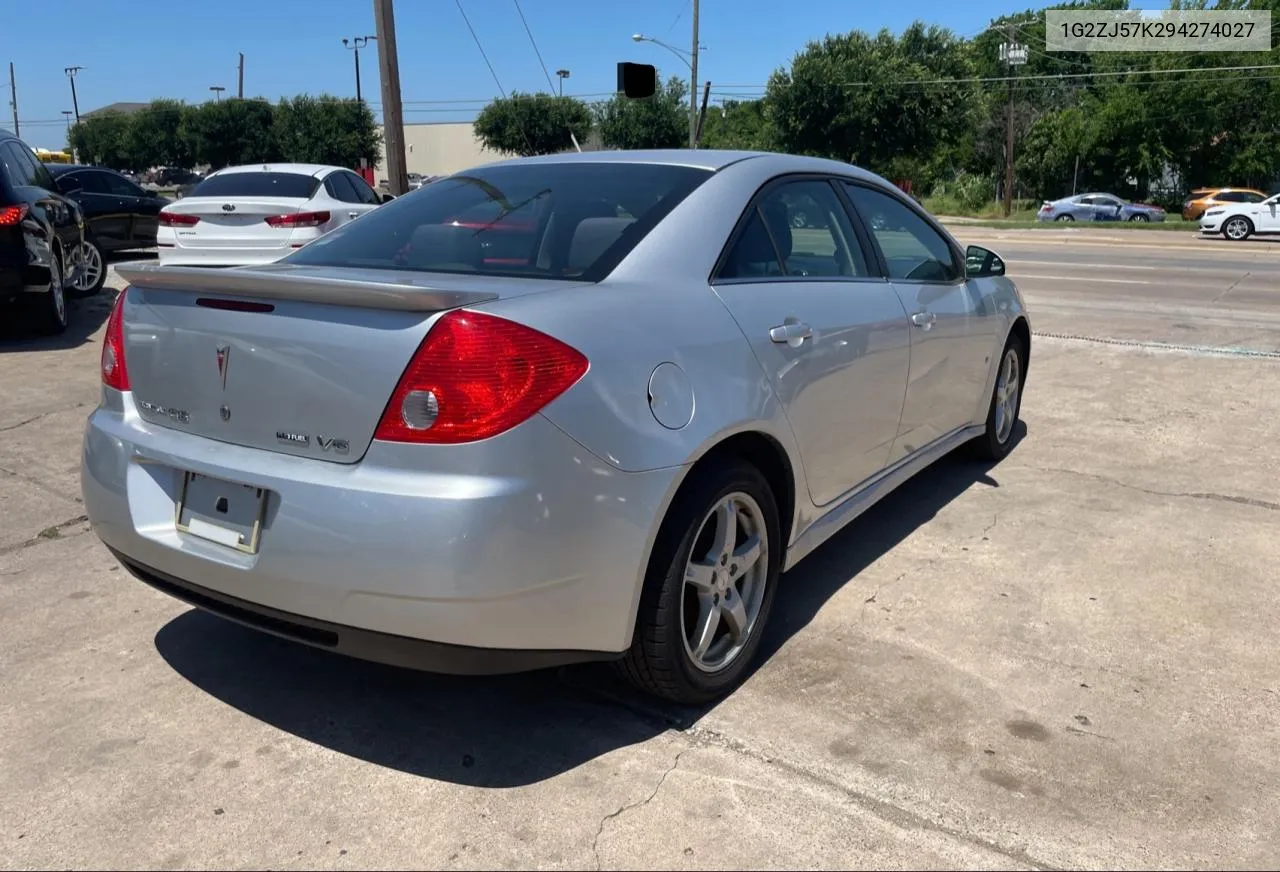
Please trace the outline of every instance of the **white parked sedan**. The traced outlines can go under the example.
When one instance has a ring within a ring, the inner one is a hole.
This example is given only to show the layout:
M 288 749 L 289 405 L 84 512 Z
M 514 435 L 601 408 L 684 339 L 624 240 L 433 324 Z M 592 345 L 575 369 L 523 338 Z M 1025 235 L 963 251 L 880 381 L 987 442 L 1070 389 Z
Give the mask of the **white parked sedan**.
M 1280 234 L 1280 193 L 1258 203 L 1238 202 L 1215 204 L 1206 211 L 1200 221 L 1199 229 L 1202 234 L 1211 235 L 1220 233 L 1228 239 L 1235 241 L 1244 241 L 1254 234 Z
M 377 194 L 358 174 L 338 166 L 280 163 L 225 168 L 209 175 L 187 196 L 160 211 L 157 241 L 160 262 L 165 265 L 210 266 L 254 265 L 272 262 L 377 207 L 391 196 Z

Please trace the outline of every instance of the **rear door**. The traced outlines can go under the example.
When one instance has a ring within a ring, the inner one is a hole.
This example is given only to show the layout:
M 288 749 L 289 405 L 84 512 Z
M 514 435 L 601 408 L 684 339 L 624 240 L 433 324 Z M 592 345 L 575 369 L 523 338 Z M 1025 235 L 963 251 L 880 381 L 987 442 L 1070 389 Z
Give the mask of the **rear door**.
M 910 372 L 899 435 L 890 457 L 891 464 L 972 422 L 983 395 L 1000 324 L 995 308 L 985 296 L 986 290 L 980 281 L 967 279 L 963 255 L 925 215 L 904 199 L 859 182 L 845 182 L 844 191 L 875 244 L 877 253 L 911 323 Z
M 856 231 L 830 178 L 803 176 L 779 179 L 759 192 L 732 235 L 714 280 L 714 288 L 742 330 L 782 404 L 797 439 L 813 502 L 822 507 L 880 471 L 886 464 L 899 422 L 910 363 L 910 330 L 905 311 L 892 286 L 876 271 L 867 239 Z
M 128 230 L 126 241 L 128 247 L 147 247 L 156 244 L 157 216 L 164 203 L 157 197 L 149 195 L 138 186 L 120 174 L 111 172 L 101 172 L 108 187 L 128 216 Z
M 72 192 L 67 194 L 80 204 L 85 214 L 86 222 L 94 240 L 103 251 L 113 251 L 124 247 L 129 235 L 129 216 L 117 197 L 113 195 L 107 184 L 104 173 L 89 168 L 64 175 L 58 179 L 62 190 Z
M 334 210 L 331 228 L 335 228 L 359 217 L 376 207 L 361 200 L 361 192 L 356 184 L 369 187 L 354 174 L 338 171 L 327 176 L 324 182 L 324 189 L 329 196 L 341 203 L 341 208 Z

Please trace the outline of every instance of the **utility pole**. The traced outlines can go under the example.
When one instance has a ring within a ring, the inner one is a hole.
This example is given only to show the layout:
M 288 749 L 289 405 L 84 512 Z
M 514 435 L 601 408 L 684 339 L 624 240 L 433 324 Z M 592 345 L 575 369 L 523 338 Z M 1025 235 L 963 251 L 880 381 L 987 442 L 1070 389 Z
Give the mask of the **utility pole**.
M 243 100 L 244 98 L 244 56 L 243 52 L 239 52 L 238 77 L 237 98 Z
M 1005 61 L 1009 76 L 1009 86 L 1006 113 L 1005 179 L 1004 184 L 1003 211 L 1005 217 L 1009 217 L 1012 211 L 1014 172 L 1014 78 L 1016 67 L 1025 64 L 1027 60 L 1026 46 L 1015 43 L 1016 25 L 1010 21 L 1006 26 L 1006 42 L 1000 47 L 1001 59 Z
M 20 136 L 17 97 L 16 92 L 16 83 L 14 63 L 10 61 L 9 65 L 10 79 L 12 116 L 15 136 Z
M 692 0 L 692 27 L 690 106 L 689 131 L 689 146 L 692 150 L 697 148 L 698 128 L 698 70 L 699 48 L 699 0 Z
M 392 195 L 402 196 L 408 189 L 403 117 L 393 5 L 393 0 L 373 0 L 376 36 L 378 47 L 383 116 L 384 143 L 389 183 Z
M 349 39 L 344 37 L 342 40 L 344 47 L 354 51 L 356 94 L 357 101 L 362 103 L 361 73 L 359 55 L 359 50 L 367 45 L 370 40 L 376 40 L 377 36 L 358 36 Z
M 78 103 L 76 91 L 75 80 L 76 76 L 83 68 L 82 66 L 64 67 L 64 72 L 68 77 L 70 81 L 72 98 L 73 98 L 73 108 L 77 125 L 80 123 L 80 117 L 78 109 Z

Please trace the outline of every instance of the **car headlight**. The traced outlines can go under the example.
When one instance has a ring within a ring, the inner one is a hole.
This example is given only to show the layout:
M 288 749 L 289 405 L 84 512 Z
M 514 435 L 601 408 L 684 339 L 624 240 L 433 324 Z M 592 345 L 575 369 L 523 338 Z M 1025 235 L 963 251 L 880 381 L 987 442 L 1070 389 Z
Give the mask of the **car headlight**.
M 1222 214 L 1226 210 L 1220 209 L 1213 209 L 1205 212 L 1205 217 L 1210 217 Z

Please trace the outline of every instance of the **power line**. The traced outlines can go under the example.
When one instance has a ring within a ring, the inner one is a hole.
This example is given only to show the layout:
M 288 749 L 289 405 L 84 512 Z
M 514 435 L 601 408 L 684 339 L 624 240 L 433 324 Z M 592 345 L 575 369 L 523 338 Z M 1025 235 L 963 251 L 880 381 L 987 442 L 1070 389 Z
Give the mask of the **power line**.
M 540 53 L 535 40 L 523 13 L 519 0 L 513 0 L 514 4 L 536 56 L 547 80 L 549 86 L 553 92 L 555 87 L 547 67 Z
M 506 93 L 502 86 L 494 69 L 466 13 L 461 4 L 461 0 L 455 0 L 458 9 L 463 18 L 484 61 L 489 70 L 498 89 L 503 98 L 506 99 Z

